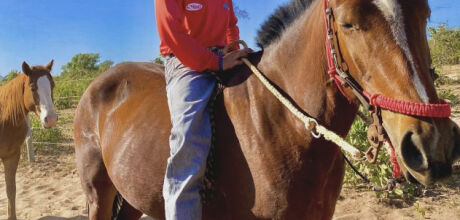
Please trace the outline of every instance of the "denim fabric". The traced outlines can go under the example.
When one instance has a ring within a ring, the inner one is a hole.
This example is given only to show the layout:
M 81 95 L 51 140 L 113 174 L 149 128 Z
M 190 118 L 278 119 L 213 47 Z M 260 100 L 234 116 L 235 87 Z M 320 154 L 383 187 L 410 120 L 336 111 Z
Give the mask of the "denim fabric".
M 170 156 L 167 162 L 167 167 L 163 189 L 163 194 L 165 201 L 166 220 L 201 220 L 202 208 L 199 192 L 206 167 L 206 161 L 210 148 L 212 135 L 209 114 L 207 104 L 211 96 L 216 85 L 215 79 L 208 73 L 196 72 L 185 66 L 175 56 L 170 56 L 166 58 L 165 67 L 166 88 L 169 108 L 171 116 L 172 126 L 170 138 Z

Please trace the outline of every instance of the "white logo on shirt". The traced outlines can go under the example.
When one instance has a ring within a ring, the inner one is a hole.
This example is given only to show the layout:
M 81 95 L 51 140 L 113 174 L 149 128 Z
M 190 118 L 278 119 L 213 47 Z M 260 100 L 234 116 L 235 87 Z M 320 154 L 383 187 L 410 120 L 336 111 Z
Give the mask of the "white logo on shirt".
M 186 6 L 186 10 L 191 11 L 198 11 L 202 9 L 203 7 L 203 5 L 199 3 L 190 3 Z

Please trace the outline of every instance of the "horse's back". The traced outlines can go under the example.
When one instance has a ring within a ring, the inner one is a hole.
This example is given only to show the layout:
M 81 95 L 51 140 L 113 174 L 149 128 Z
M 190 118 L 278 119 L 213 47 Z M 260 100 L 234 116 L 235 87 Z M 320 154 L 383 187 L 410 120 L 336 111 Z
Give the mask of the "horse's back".
M 75 133 L 76 151 L 85 152 L 85 147 L 96 147 L 88 145 L 97 143 L 101 153 L 103 161 L 110 179 L 116 188 L 130 204 L 144 212 L 156 216 L 162 216 L 163 210 L 161 191 L 163 182 L 163 178 L 166 167 L 166 160 L 169 155 L 168 139 L 171 127 L 167 102 L 163 66 L 151 63 L 122 63 L 105 72 L 92 83 L 82 97 L 76 112 L 75 121 Z M 77 154 L 77 163 L 81 160 Z

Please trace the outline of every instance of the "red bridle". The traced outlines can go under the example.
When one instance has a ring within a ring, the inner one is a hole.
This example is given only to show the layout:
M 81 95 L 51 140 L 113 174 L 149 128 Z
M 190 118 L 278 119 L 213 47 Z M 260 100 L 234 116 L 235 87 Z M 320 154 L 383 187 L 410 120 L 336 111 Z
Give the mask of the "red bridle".
M 332 27 L 332 23 L 331 19 L 333 18 L 332 10 L 328 5 L 328 0 L 324 0 L 324 17 L 327 34 L 326 35 L 326 50 L 328 65 L 328 73 L 335 82 L 342 94 L 349 99 L 342 86 L 350 87 L 358 99 L 366 109 L 373 111 L 373 114 L 379 114 L 380 109 L 384 109 L 408 115 L 415 116 L 437 118 L 448 118 L 451 114 L 451 106 L 441 99 L 439 104 L 433 104 L 421 103 L 399 100 L 388 97 L 378 94 L 372 94 L 364 90 L 348 71 L 343 69 L 342 65 L 346 66 L 346 63 L 341 58 L 342 64 L 341 66 L 338 61 L 340 52 L 336 48 L 334 43 L 338 44 L 335 33 Z M 397 178 L 401 177 L 401 170 L 397 161 L 395 151 L 391 141 L 387 139 L 391 151 L 390 160 L 393 164 L 393 176 Z M 377 143 L 371 144 L 372 148 L 377 148 L 376 153 L 377 155 L 385 135 L 383 127 L 381 124 L 381 117 L 379 116 L 374 118 L 374 123 L 376 126 L 380 126 L 383 131 L 378 139 L 381 140 Z M 374 152 L 373 156 L 374 162 L 377 156 Z M 371 148 L 368 152 L 372 153 Z

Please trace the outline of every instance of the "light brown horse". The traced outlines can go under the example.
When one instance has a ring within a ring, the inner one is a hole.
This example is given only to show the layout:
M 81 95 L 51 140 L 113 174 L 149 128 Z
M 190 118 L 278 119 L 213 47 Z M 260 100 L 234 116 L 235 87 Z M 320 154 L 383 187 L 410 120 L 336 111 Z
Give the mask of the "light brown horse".
M 26 117 L 29 112 L 34 112 L 40 119 L 43 127 L 49 128 L 55 125 L 57 121 L 57 115 L 54 109 L 52 91 L 54 87 L 54 82 L 50 73 L 53 65 L 53 60 L 45 66 L 36 66 L 30 67 L 25 61 L 22 65 L 23 73 L 18 76 L 0 88 L 0 157 L 4 165 L 6 186 L 8 201 L 8 219 L 16 219 L 15 199 L 16 195 L 16 186 L 15 177 L 20 155 L 21 146 L 24 142 L 28 128 Z
M 229 78 L 222 99 L 218 100 L 216 108 L 217 139 L 214 165 L 215 179 L 213 197 L 208 199 L 203 206 L 203 219 L 331 219 L 344 177 L 344 162 L 342 154 L 337 146 L 323 139 L 315 139 L 295 117 L 271 95 L 245 66 L 224 74 Z M 162 66 L 149 63 L 124 63 L 111 68 L 92 83 L 82 98 L 76 112 L 74 128 L 77 164 L 83 188 L 88 200 L 90 219 L 108 219 L 111 215 L 113 202 L 117 191 L 125 198 L 119 214 L 120 219 L 137 219 L 142 212 L 158 219 L 164 219 L 162 185 L 167 159 L 169 155 L 168 138 L 171 126 L 168 112 Z M 367 91 L 406 101 L 439 103 L 430 73 L 430 55 L 426 37 L 426 20 L 431 13 L 426 0 L 330 0 L 341 51 L 352 75 Z M 263 27 L 258 40 L 265 49 L 248 58 L 307 113 L 321 123 L 344 137 L 347 133 L 356 114 L 358 105 L 356 100 L 349 102 L 340 92 L 328 75 L 325 44 L 326 32 L 323 17 L 323 1 L 295 0 L 277 11 Z M 409 116 L 382 109 L 383 124 L 396 149 L 397 157 L 406 178 L 428 185 L 449 177 L 453 161 L 460 157 L 460 137 L 458 127 L 451 120 Z M 350 98 L 355 98 L 349 89 L 344 89 Z

